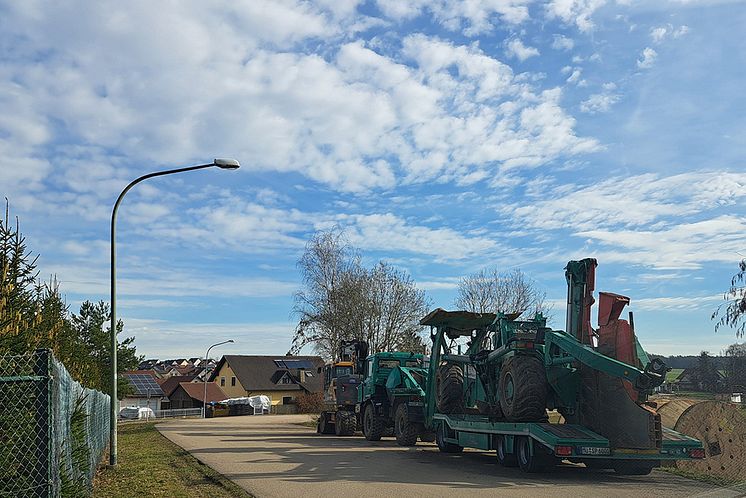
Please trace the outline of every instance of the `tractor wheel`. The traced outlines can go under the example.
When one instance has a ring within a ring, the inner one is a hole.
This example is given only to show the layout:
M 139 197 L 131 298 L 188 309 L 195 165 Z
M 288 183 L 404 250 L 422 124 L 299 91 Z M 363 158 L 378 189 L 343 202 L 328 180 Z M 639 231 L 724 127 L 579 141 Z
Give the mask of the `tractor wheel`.
M 656 466 L 654 463 L 642 461 L 619 461 L 614 463 L 613 468 L 615 472 L 620 475 L 649 475 Z
M 416 445 L 418 433 L 417 432 L 417 427 L 409 421 L 408 405 L 404 401 L 397 406 L 395 413 L 395 427 L 394 431 L 397 443 L 401 446 L 412 446 Z
M 337 415 L 335 425 L 335 432 L 337 436 L 349 436 L 354 434 L 356 426 L 356 422 L 354 414 L 347 412 L 340 411 L 342 412 L 337 412 Z
M 435 433 L 430 432 L 421 433 L 419 437 L 421 442 L 424 442 L 431 443 L 436 441 L 436 437 Z
M 462 413 L 464 406 L 464 397 L 463 393 L 464 379 L 464 374 L 462 368 L 457 365 L 442 365 L 438 372 L 437 406 L 440 413 L 449 414 Z
M 444 424 L 441 424 L 436 431 L 436 443 L 440 451 L 444 453 L 459 453 L 463 451 L 463 447 L 459 445 L 445 441 L 445 428 Z
M 368 404 L 365 409 L 363 423 L 363 432 L 367 441 L 379 441 L 383 435 L 384 429 L 384 421 L 380 418 L 375 416 L 372 404 Z
M 523 436 L 515 438 L 515 452 L 517 456 L 518 465 L 522 471 L 529 473 L 536 473 L 545 471 L 551 466 L 556 465 L 555 457 L 549 453 L 543 446 L 532 441 L 529 437 Z M 533 455 L 531 449 L 533 443 Z
M 333 425 L 329 420 L 329 412 L 321 412 L 317 426 L 317 433 L 324 434 L 331 434 L 335 432 Z
M 506 467 L 514 467 L 518 466 L 518 462 L 517 458 L 516 453 L 508 453 L 507 448 L 507 439 L 503 436 L 498 436 L 497 448 L 496 451 L 498 462 L 501 466 Z
M 543 365 L 537 358 L 530 356 L 513 356 L 502 365 L 498 386 L 501 407 L 506 420 L 514 422 L 538 422 L 545 421 L 547 417 L 546 412 L 547 384 L 545 371 Z

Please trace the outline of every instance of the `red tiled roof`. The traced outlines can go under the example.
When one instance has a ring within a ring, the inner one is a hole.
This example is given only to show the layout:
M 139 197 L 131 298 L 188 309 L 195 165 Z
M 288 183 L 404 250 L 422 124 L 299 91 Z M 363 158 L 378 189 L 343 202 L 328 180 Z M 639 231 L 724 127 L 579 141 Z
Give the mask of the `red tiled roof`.
M 205 386 L 201 383 L 182 382 L 177 385 L 184 390 L 192 399 L 202 402 L 204 394 L 204 390 Z M 228 397 L 222 389 L 214 382 L 210 382 L 206 383 L 207 389 L 206 402 L 221 401 L 227 399 Z
M 185 382 L 190 382 L 194 378 L 193 374 L 188 376 L 174 376 L 163 379 L 159 383 L 162 389 L 166 396 L 170 396 L 180 383 Z

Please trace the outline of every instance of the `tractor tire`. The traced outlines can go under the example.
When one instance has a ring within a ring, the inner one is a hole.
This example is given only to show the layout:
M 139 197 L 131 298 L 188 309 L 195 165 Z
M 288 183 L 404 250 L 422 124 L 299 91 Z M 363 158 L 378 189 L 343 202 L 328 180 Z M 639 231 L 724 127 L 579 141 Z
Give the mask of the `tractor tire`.
M 317 426 L 317 433 L 322 434 L 334 434 L 335 430 L 334 424 L 331 423 L 329 419 L 329 412 L 321 412 Z
M 432 432 L 426 432 L 419 435 L 420 441 L 423 442 L 431 443 L 436 441 L 436 434 Z
M 444 453 L 460 453 L 463 451 L 463 447 L 457 444 L 452 443 L 445 441 L 445 429 L 444 424 L 441 424 L 436 431 L 436 443 L 440 451 Z
M 346 412 L 337 412 L 336 420 L 335 425 L 335 432 L 337 436 L 350 436 L 354 434 L 356 427 L 356 418 L 354 413 Z
M 401 402 L 397 407 L 395 411 L 395 419 L 394 432 L 398 446 L 412 446 L 416 445 L 418 434 L 416 425 L 410 422 L 408 406 L 405 402 Z
M 437 386 L 437 407 L 439 412 L 445 414 L 453 414 L 462 413 L 465 405 L 463 392 L 464 380 L 464 374 L 462 368 L 457 365 L 442 365 L 438 371 Z
M 363 423 L 363 432 L 366 440 L 371 441 L 379 441 L 381 438 L 385 429 L 384 420 L 375 416 L 372 404 L 367 404 L 364 412 Z
M 513 422 L 542 422 L 547 420 L 546 408 L 547 394 L 547 382 L 544 367 L 538 358 L 530 356 L 512 356 L 501 367 L 498 387 L 501 408 L 506 420 Z
M 638 476 L 649 475 L 656 466 L 657 463 L 641 461 L 619 461 L 614 463 L 613 468 L 615 472 L 620 475 L 634 475 Z
M 518 462 L 517 457 L 515 452 L 511 453 L 508 453 L 507 448 L 507 442 L 505 436 L 498 436 L 498 439 L 496 453 L 498 462 L 501 466 L 510 468 L 518 466 Z

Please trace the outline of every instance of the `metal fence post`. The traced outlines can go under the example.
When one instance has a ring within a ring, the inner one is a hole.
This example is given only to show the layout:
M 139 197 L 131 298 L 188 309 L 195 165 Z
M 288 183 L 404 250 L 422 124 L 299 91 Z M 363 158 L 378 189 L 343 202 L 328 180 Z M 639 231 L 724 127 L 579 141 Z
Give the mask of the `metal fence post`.
M 36 448 L 36 459 L 40 468 L 36 475 L 36 480 L 35 484 L 38 490 L 44 490 L 40 496 L 51 497 L 51 487 L 52 481 L 50 432 L 51 428 L 50 417 L 51 410 L 50 397 L 50 384 L 49 367 L 50 359 L 49 350 L 43 349 L 36 349 L 33 355 L 33 374 L 41 379 L 36 381 L 38 394 L 36 399 L 35 414 L 35 433 L 39 441 Z

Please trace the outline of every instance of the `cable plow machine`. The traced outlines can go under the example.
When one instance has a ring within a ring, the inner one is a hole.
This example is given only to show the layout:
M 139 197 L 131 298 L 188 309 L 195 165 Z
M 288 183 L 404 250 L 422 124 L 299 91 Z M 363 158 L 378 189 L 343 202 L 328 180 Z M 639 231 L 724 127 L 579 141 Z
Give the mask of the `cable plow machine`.
M 528 320 L 518 320 L 520 313 L 510 315 L 436 309 L 421 320 L 422 325 L 430 326 L 432 343 L 425 389 L 425 426 L 436 434 L 436 441 L 441 452 L 460 452 L 465 447 L 495 450 L 500 464 L 530 472 L 539 472 L 564 460 L 583 463 L 588 467 L 615 470 L 618 474 L 647 475 L 664 460 L 700 459 L 704 457 L 703 445 L 697 440 L 662 427 L 655 403 L 648 401 L 648 396 L 664 381 L 668 367 L 658 359 L 650 360 L 635 336 L 632 313 L 627 320 L 619 318 L 630 298 L 616 294 L 600 292 L 597 330 L 591 326 L 596 259 L 569 261 L 566 268 L 567 298 L 566 332 L 546 327 L 546 318 L 539 314 Z M 557 420 L 550 422 L 547 411 L 554 411 Z

